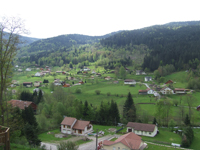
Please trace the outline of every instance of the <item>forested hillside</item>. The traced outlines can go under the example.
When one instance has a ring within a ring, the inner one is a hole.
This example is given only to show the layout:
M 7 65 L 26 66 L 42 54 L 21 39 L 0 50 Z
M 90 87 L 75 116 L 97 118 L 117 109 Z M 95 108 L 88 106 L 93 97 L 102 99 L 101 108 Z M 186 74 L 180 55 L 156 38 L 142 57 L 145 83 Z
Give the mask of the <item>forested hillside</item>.
M 200 52 L 199 54 L 200 48 L 200 21 L 195 21 L 191 22 L 180 22 L 170 23 L 163 25 L 158 25 L 145 28 L 131 31 L 124 31 L 116 34 L 105 39 L 101 39 L 101 44 L 106 47 L 118 48 L 121 47 L 127 47 L 128 50 L 134 45 L 139 45 L 144 44 L 150 51 L 149 55 L 146 55 L 144 59 L 143 66 L 142 64 L 143 69 L 148 68 L 152 71 L 156 70 L 160 64 L 163 65 L 169 64 L 173 64 L 176 69 L 180 69 L 192 67 L 192 68 L 196 69 L 197 65 L 195 65 L 195 58 L 197 58 L 196 61 L 200 60 Z

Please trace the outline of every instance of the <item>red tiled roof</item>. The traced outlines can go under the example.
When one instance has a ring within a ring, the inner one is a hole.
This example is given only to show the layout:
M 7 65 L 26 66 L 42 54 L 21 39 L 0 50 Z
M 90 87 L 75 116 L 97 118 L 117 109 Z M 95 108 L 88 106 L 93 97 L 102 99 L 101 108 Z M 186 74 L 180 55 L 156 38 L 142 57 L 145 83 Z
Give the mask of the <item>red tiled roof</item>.
M 11 100 L 7 102 L 9 103 L 14 107 L 19 107 L 21 109 L 25 109 L 25 107 L 29 107 L 33 102 L 28 101 L 16 100 Z
M 175 91 L 185 91 L 187 89 L 179 88 L 175 88 Z
M 90 124 L 90 121 L 87 121 L 77 120 L 74 126 L 73 125 L 73 129 L 75 129 L 84 130 L 86 126 Z
M 139 90 L 139 93 L 147 93 L 147 90 Z
M 74 122 L 76 119 L 76 118 L 69 117 L 65 117 L 63 121 L 62 120 L 61 125 L 70 125 L 71 126 Z
M 152 124 L 137 123 L 135 122 L 128 122 L 127 127 L 131 127 L 135 129 L 134 130 L 140 131 L 153 132 L 155 128 L 156 125 Z
M 139 149 L 140 147 L 140 145 L 142 141 L 141 142 L 141 137 L 132 132 L 128 133 L 120 137 L 116 140 L 114 142 L 112 141 L 105 140 L 103 141 L 103 145 L 107 145 L 107 146 L 115 144 L 120 142 L 128 147 L 132 149 Z

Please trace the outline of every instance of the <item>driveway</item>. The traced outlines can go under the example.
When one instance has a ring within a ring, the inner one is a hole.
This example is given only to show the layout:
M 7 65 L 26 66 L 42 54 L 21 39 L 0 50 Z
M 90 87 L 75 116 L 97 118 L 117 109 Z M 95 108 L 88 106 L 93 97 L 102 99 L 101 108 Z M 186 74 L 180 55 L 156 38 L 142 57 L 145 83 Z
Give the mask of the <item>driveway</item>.
M 87 138 L 92 139 L 92 141 L 84 144 L 79 145 L 79 146 L 78 150 L 95 150 L 96 148 L 96 137 L 92 136 L 91 136 Z M 46 146 L 46 150 L 57 150 L 57 145 L 59 144 L 53 143 L 49 143 L 41 142 L 41 146 L 45 145 Z M 108 136 L 100 137 L 98 139 L 98 143 L 101 141 L 109 139 L 115 135 L 106 135 Z M 67 141 L 66 139 L 65 141 Z

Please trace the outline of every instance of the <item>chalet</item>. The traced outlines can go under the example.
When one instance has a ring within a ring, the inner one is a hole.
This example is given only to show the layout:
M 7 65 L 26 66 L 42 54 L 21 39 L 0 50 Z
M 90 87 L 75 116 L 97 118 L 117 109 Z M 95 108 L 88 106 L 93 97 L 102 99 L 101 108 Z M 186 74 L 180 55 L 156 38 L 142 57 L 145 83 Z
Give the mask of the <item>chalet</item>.
M 75 77 L 68 77 L 68 80 L 76 80 Z
M 17 65 L 14 67 L 18 68 L 20 66 Z
M 111 80 L 111 78 L 112 77 L 108 76 L 103 79 L 107 80 Z
M 40 71 L 43 71 L 45 69 L 41 68 L 40 67 Z
M 143 142 L 141 137 L 132 132 L 131 132 L 129 133 L 128 133 L 119 137 L 119 138 L 114 141 L 106 140 L 103 141 L 101 149 L 102 147 L 102 149 L 111 150 L 142 150 L 147 147 L 147 144 Z
M 90 123 L 90 121 L 86 121 L 78 120 L 75 118 L 69 117 L 65 117 L 63 121 L 61 123 L 61 133 L 67 134 L 78 135 L 85 135 L 92 132 L 93 131 L 93 127 Z
M 181 88 L 175 88 L 174 91 L 174 93 L 179 94 L 186 94 L 186 91 L 188 90 Z
M 98 73 L 95 75 L 100 76 L 101 76 L 101 73 Z
M 31 71 L 31 68 L 27 68 L 26 71 Z
M 118 84 L 120 82 L 118 81 L 113 81 L 114 84 Z
M 168 80 L 165 84 L 173 84 L 173 81 L 172 80 Z
M 35 81 L 34 83 L 34 87 L 40 87 L 41 83 L 41 81 Z
M 54 81 L 54 85 L 57 86 L 61 85 L 61 81 L 59 79 L 55 79 Z
M 163 94 L 174 94 L 174 91 L 168 87 L 165 87 L 163 88 L 159 91 Z
M 34 76 L 36 77 L 40 77 L 41 75 L 41 73 L 37 72 L 37 74 L 36 72 Z
M 64 71 L 62 71 L 62 74 L 65 75 L 67 73 Z
M 125 81 L 124 79 L 124 84 L 134 84 L 135 86 L 136 82 L 136 81 L 132 79 L 126 79 Z
M 146 76 L 145 78 L 145 82 L 152 81 L 152 77 L 150 76 Z
M 70 87 L 70 84 L 65 83 L 61 85 L 64 87 Z
M 17 85 L 20 83 L 16 80 L 12 80 L 12 84 Z
M 197 111 L 200 111 L 200 105 L 196 107 Z
M 22 69 L 18 69 L 18 72 L 22 72 Z
M 147 90 L 139 90 L 139 92 L 138 93 L 142 95 L 146 95 L 147 94 Z
M 87 68 L 83 68 L 83 71 L 90 71 L 90 69 L 86 67 Z
M 96 73 L 93 69 L 92 74 L 96 74 Z
M 18 107 L 23 110 L 26 108 L 24 107 L 28 107 L 31 106 L 34 111 L 36 111 L 37 107 L 38 106 L 34 103 L 30 101 L 15 100 L 11 100 L 7 102 L 9 103 L 14 107 Z
M 83 81 L 79 81 L 79 84 L 84 84 L 84 82 Z
M 31 82 L 23 82 L 23 86 L 30 87 L 32 87 L 33 83 Z
M 138 135 L 140 135 L 152 137 L 156 136 L 156 135 L 158 131 L 158 129 L 156 125 L 154 124 L 148 124 L 140 123 L 132 122 L 128 122 L 127 127 L 127 132 L 132 132 Z
M 147 94 L 154 94 L 154 90 L 149 88 L 147 90 Z
M 56 71 L 56 73 L 60 74 L 61 73 L 63 72 L 61 71 Z
M 146 73 L 144 71 L 140 70 L 136 70 L 136 75 L 146 75 Z

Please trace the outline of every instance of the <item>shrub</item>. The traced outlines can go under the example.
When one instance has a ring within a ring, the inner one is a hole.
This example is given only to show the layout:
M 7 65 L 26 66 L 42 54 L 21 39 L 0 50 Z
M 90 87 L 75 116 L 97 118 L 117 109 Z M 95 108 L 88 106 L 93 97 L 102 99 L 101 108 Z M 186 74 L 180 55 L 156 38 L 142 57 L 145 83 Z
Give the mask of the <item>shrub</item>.
M 79 88 L 78 87 L 75 91 L 75 93 L 81 93 L 81 89 Z
M 98 95 L 100 95 L 101 91 L 99 90 L 95 90 L 95 93 Z
M 109 92 L 108 91 L 107 96 L 110 96 L 112 94 Z

